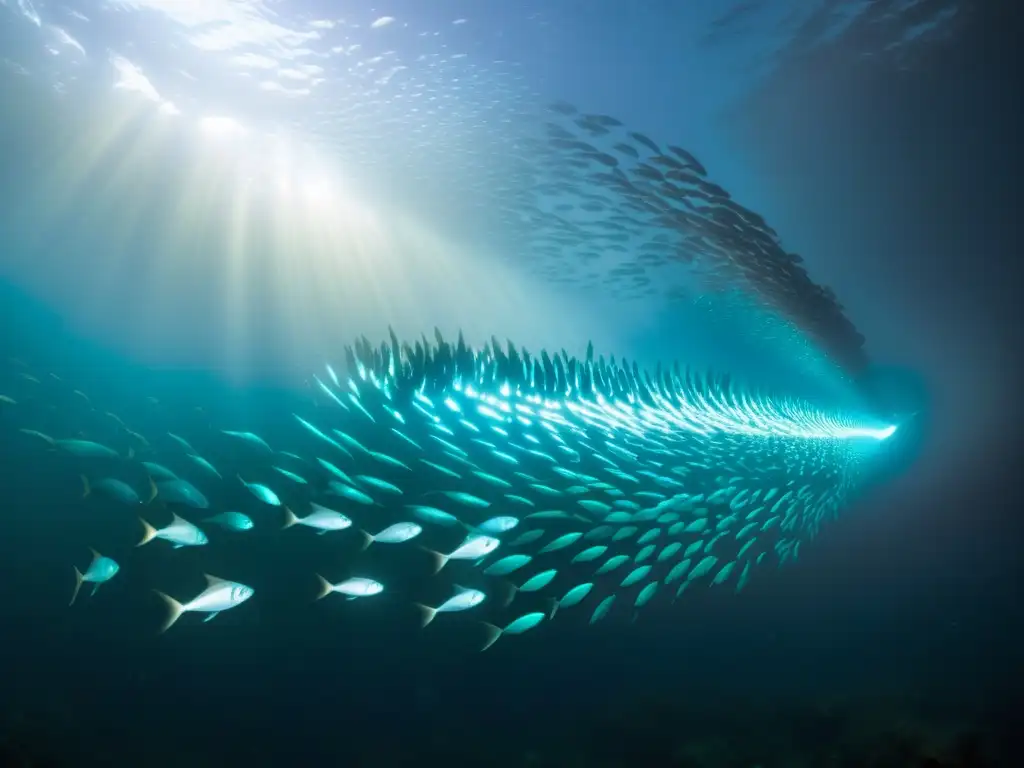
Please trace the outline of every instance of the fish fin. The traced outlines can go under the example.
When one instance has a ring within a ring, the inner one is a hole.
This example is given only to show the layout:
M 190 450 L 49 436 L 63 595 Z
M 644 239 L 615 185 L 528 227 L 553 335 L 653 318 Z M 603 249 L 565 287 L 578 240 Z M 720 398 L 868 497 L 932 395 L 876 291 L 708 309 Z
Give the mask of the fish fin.
M 102 556 L 98 551 L 91 547 L 89 547 L 89 551 L 91 552 L 93 559 L 93 561 L 95 561 L 101 558 L 102 558 Z
M 328 529 L 322 529 L 317 531 L 315 535 L 322 536 L 330 532 L 329 531 Z
M 358 552 L 362 552 L 369 548 L 369 547 L 375 540 L 374 536 L 366 531 L 362 529 L 358 529 L 358 531 L 361 535 L 362 541 L 363 542 Z
M 148 477 L 149 487 L 149 495 L 146 501 L 146 504 L 151 504 L 157 497 L 159 492 L 157 486 L 155 482 L 151 476 Z
M 349 595 L 345 597 L 346 601 L 352 601 L 357 599 L 357 596 L 353 595 Z
M 182 518 L 176 513 L 172 513 L 172 524 L 180 524 L 191 525 L 190 523 Z
M 38 437 L 48 443 L 51 447 L 55 447 L 55 440 L 51 437 L 38 431 L 29 429 L 20 429 L 20 432 L 30 436 Z
M 69 607 L 74 605 L 81 587 L 84 581 L 84 577 L 77 567 L 74 567 L 74 571 L 76 582 L 71 599 L 69 603 Z
M 211 621 L 218 616 L 220 612 L 218 611 L 219 612 L 214 612 L 210 613 L 207 617 L 203 619 L 203 623 L 206 623 Z
M 215 586 L 219 584 L 227 583 L 227 580 L 212 575 L 208 573 L 204 573 L 203 576 L 206 581 L 208 586 Z
M 157 536 L 158 531 L 144 519 L 140 517 L 139 519 L 143 526 L 144 531 L 142 538 L 136 546 L 140 547 L 152 540 Z
M 93 587 L 91 591 L 90 596 L 95 596 L 97 592 L 102 585 L 102 582 L 94 582 Z
M 484 645 L 480 648 L 480 652 L 486 651 L 490 647 L 499 639 L 502 634 L 502 629 L 494 625 L 487 622 L 482 622 L 483 625 L 487 633 L 486 641 Z
M 185 609 L 183 605 L 166 594 L 156 590 L 153 591 L 164 601 L 168 608 L 168 614 L 159 631 L 160 634 L 164 633 L 172 626 L 173 626 L 185 611 Z
M 172 549 L 178 549 L 183 547 L 184 545 L 180 543 L 173 543 L 172 545 Z
M 432 571 L 432 575 L 436 575 L 447 563 L 449 560 L 449 556 L 423 546 L 419 547 L 431 556 L 434 564 L 434 570 Z
M 421 628 L 426 628 L 433 620 L 437 614 L 437 610 L 421 603 L 414 603 L 414 607 L 421 613 Z
M 329 581 L 319 574 L 316 574 L 319 581 L 320 590 L 315 599 L 318 600 L 322 599 L 328 595 L 333 591 L 333 587 Z
M 506 580 L 499 579 L 496 583 L 501 586 L 503 594 L 497 601 L 501 608 L 505 608 L 509 606 L 514 599 L 519 590 L 516 585 Z
M 282 530 L 287 529 L 295 525 L 300 523 L 300 520 L 289 507 L 285 506 L 284 509 L 285 521 L 282 527 Z
M 546 598 L 550 603 L 551 607 L 548 616 L 548 620 L 553 619 L 558 609 L 560 604 L 558 599 L 554 598 Z
M 91 494 L 91 489 L 89 481 L 86 475 L 82 474 L 81 473 L 80 478 L 82 483 L 83 489 L 81 498 L 86 498 Z

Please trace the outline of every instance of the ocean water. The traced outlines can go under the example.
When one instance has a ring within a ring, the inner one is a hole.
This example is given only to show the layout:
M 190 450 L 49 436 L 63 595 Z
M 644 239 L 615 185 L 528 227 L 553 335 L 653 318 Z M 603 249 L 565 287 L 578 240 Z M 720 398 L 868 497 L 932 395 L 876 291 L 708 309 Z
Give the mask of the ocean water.
M 413 3 L 370 9 L 298 2 L 148 0 L 72 4 L 0 3 L 3 55 L 0 389 L 3 635 L 1 754 L 17 765 L 415 765 L 942 766 L 1008 765 L 1017 654 L 991 639 L 1011 633 L 1011 546 L 989 524 L 915 514 L 995 482 L 969 478 L 947 447 L 972 416 L 948 416 L 949 375 L 918 351 L 938 343 L 904 330 L 926 299 L 891 292 L 927 267 L 858 268 L 831 242 L 851 239 L 841 223 L 804 222 L 773 170 L 786 156 L 751 139 L 755 105 L 807 68 L 840 78 L 864 61 L 910 88 L 985 21 L 967 5 L 884 3 L 632 5 Z M 117 562 L 117 573 L 94 574 L 90 549 Z M 962 484 L 932 491 L 950 465 Z M 871 188 L 843 214 L 871 209 Z M 765 108 L 765 137 L 782 130 Z

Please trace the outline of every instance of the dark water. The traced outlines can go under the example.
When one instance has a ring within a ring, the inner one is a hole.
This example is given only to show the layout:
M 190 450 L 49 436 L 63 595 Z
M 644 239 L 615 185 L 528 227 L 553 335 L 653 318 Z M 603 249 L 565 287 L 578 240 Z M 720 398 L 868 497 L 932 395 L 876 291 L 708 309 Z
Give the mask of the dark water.
M 354 613 L 345 605 L 313 604 L 307 548 L 271 527 L 202 550 L 132 549 L 140 532 L 131 510 L 115 502 L 80 498 L 80 461 L 50 457 L 16 429 L 27 407 L 59 434 L 59 420 L 46 413 L 48 401 L 78 408 L 64 381 L 21 382 L 9 372 L 3 386 L 19 399 L 20 413 L 4 412 L 3 467 L 10 533 L 4 537 L 5 704 L 13 751 L 90 764 L 309 764 L 406 765 L 433 758 L 455 764 L 574 764 L 785 765 L 785 754 L 825 766 L 826 755 L 884 754 L 897 765 L 913 751 L 990 750 L 1007 711 L 995 694 L 1010 695 L 997 656 L 985 645 L 1000 626 L 998 592 L 977 603 L 978 588 L 989 591 L 993 572 L 964 576 L 987 558 L 931 540 L 927 547 L 878 534 L 899 528 L 871 508 L 885 498 L 877 491 L 835 524 L 801 558 L 799 567 L 759 572 L 744 593 L 696 592 L 681 606 L 660 607 L 636 623 L 553 624 L 557 631 L 525 635 L 478 655 L 464 625 L 437 625 L 422 633 L 411 615 L 385 602 Z M 5 327 L 38 328 L 38 341 L 23 333 L 7 340 L 4 353 L 38 353 L 33 372 L 52 372 L 94 397 L 98 411 L 125 403 L 121 418 L 143 433 L 169 424 L 186 435 L 205 428 L 210 414 L 255 430 L 271 442 L 290 433 L 286 418 L 303 396 L 288 389 L 228 386 L 206 371 L 153 371 L 59 327 L 55 316 L 12 289 L 5 290 Z M 188 595 L 199 571 L 226 572 L 256 587 L 261 599 L 204 625 L 187 619 L 165 636 L 155 634 L 163 613 L 150 585 Z M 115 554 L 126 574 L 68 609 L 72 564 L 85 565 L 87 544 Z M 155 416 L 143 407 L 141 392 L 161 400 Z M 212 503 L 237 507 L 245 498 L 215 496 Z
M 859 109 L 901 108 L 876 95 L 889 88 L 920 96 L 913 109 L 893 113 L 902 137 L 875 120 L 849 139 L 765 120 L 778 147 L 767 167 L 790 169 L 785 185 L 794 200 L 822 200 L 800 186 L 818 189 L 820 168 L 869 167 L 883 135 L 888 178 L 897 179 L 917 209 L 940 193 L 915 192 L 920 169 L 948 168 L 927 186 L 942 191 L 948 204 L 915 211 L 897 255 L 926 251 L 949 261 L 939 270 L 925 258 L 897 261 L 905 282 L 891 296 L 868 280 L 852 281 L 851 292 L 870 339 L 883 347 L 915 320 L 916 362 L 938 394 L 932 441 L 920 463 L 870 493 L 803 550 L 797 567 L 760 571 L 741 595 L 704 591 L 633 623 L 556 624 L 479 654 L 452 625 L 421 632 L 408 615 L 383 602 L 358 613 L 341 603 L 312 605 L 312 584 L 299 576 L 306 551 L 269 534 L 197 554 L 188 550 L 133 549 L 140 527 L 125 508 L 102 500 L 83 500 L 74 464 L 43 455 L 39 445 L 17 432 L 25 413 L 0 409 L 0 496 L 6 522 L 0 535 L 0 756 L 14 765 L 1014 766 L 1020 764 L 1019 479 L 1011 467 L 1018 407 L 998 394 L 1014 387 L 1015 176 L 1020 154 L 1009 143 L 1018 125 L 998 107 L 1006 93 L 991 84 L 1009 72 L 1015 18 L 982 16 L 943 56 L 896 85 L 880 72 L 843 76 L 857 87 Z M 47 394 L 36 395 L 6 367 L 0 392 L 32 405 L 32 418 L 59 432 L 46 404 L 77 402 L 67 389 L 82 389 L 100 411 L 111 409 L 144 432 L 172 420 L 184 434 L 206 422 L 196 405 L 273 441 L 302 395 L 273 377 L 238 382 L 228 363 L 187 367 L 144 364 L 116 334 L 87 331 L 13 280 L 0 290 L 0 356 L 29 362 Z M 262 598 L 201 626 L 195 616 L 157 636 L 161 602 L 148 590 L 158 584 L 177 596 L 196 589 L 195 573 L 219 568 L 246 575 Z M 107 584 L 69 609 L 73 565 L 87 563 L 87 545 L 116 555 L 130 578 Z M 980 402 L 1000 415 L 974 443 L 973 412 L 950 414 L 972 393 L 965 349 L 992 350 L 981 358 L 1001 385 L 985 388 Z M 831 219 L 816 215 L 822 241 L 847 233 L 872 210 L 867 191 Z M 945 221 L 961 244 L 985 242 L 985 268 L 956 252 L 935 220 Z M 966 340 L 927 336 L 955 305 Z M 671 333 L 643 340 L 653 358 L 673 348 Z M 812 132 L 821 144 L 796 149 L 780 136 Z M 851 127 L 856 116 L 835 106 L 825 125 Z M 927 133 L 932 149 L 924 156 L 903 151 Z M 869 244 L 891 236 L 892 222 L 875 223 Z M 840 252 L 833 270 L 857 270 L 850 252 Z M 164 410 L 154 419 L 144 397 L 157 396 Z M 877 174 L 860 181 L 869 191 L 884 187 Z M 12 239 L 4 253 L 13 256 L 25 244 Z M 787 209 L 794 220 L 806 212 L 798 202 Z M 955 113 L 971 127 L 949 127 Z M 51 371 L 71 386 L 47 380 Z

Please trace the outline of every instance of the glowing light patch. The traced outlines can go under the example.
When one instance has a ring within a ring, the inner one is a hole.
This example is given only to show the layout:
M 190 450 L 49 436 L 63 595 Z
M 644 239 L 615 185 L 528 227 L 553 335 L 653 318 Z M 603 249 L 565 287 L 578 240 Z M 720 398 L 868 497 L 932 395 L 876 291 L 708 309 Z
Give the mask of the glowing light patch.
M 200 128 L 205 134 L 216 137 L 236 137 L 246 134 L 246 129 L 240 123 L 232 118 L 224 116 L 208 116 L 203 118 L 199 122 Z

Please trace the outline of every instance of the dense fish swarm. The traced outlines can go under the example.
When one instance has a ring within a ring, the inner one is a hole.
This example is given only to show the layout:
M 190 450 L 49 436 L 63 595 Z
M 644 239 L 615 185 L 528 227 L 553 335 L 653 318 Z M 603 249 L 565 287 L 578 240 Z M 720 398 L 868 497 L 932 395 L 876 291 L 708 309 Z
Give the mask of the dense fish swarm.
M 364 338 L 346 350 L 344 375 L 329 366 L 311 381 L 317 402 L 289 420 L 288 446 L 274 445 L 251 431 L 211 426 L 202 434 L 145 437 L 112 414 L 104 414 L 110 446 L 85 435 L 57 438 L 26 424 L 19 431 L 45 449 L 69 456 L 82 475 L 84 496 L 103 496 L 141 512 L 141 546 L 215 547 L 222 538 L 269 526 L 280 537 L 320 534 L 333 556 L 309 563 L 310 596 L 363 600 L 387 593 L 419 614 L 425 627 L 442 614 L 467 612 L 484 631 L 483 647 L 571 611 L 596 622 L 616 611 L 634 616 L 650 602 L 677 600 L 689 588 L 726 585 L 740 591 L 758 566 L 796 559 L 803 541 L 815 537 L 824 521 L 838 513 L 868 475 L 876 444 L 888 431 L 819 411 L 808 404 L 742 391 L 725 377 L 698 376 L 675 367 L 648 373 L 623 362 L 542 352 L 539 356 L 495 342 L 480 349 L 445 341 L 438 332 L 436 342 L 372 344 Z M 161 595 L 168 608 L 165 630 L 190 611 L 211 618 L 260 595 L 219 573 L 191 600 Z M 91 566 L 75 573 L 74 601 L 83 582 L 100 585 L 127 570 L 94 550 Z M 379 563 L 404 551 L 418 561 L 415 577 L 392 578 Z M 42 388 L 40 380 L 23 370 L 19 378 Z M 16 398 L 4 397 L 5 410 L 23 407 Z M 83 393 L 72 402 L 92 404 Z
M 543 129 L 521 142 L 521 176 L 533 180 L 510 189 L 504 211 L 506 228 L 519 227 L 527 260 L 533 260 L 536 271 L 552 282 L 602 291 L 624 299 L 639 299 L 667 293 L 669 299 L 689 299 L 694 292 L 740 288 L 795 324 L 847 372 L 857 376 L 865 367 L 864 337 L 851 324 L 832 289 L 815 284 L 804 268 L 802 256 L 786 251 L 778 235 L 760 215 L 734 200 L 727 190 L 712 181 L 704 165 L 690 151 L 672 144 L 662 145 L 611 116 L 585 113 L 563 101 L 549 105 L 549 119 L 538 123 Z

